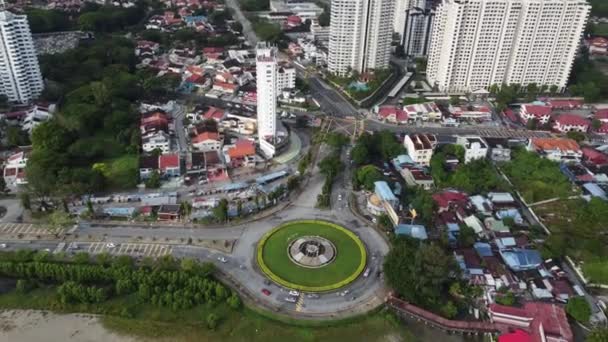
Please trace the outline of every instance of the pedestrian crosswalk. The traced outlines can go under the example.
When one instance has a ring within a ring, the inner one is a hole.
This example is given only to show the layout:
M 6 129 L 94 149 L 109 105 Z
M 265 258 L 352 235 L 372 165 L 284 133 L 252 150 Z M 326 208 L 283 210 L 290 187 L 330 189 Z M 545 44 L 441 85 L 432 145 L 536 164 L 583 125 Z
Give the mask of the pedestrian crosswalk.
M 169 245 L 140 243 L 124 243 L 117 245 L 112 243 L 102 242 L 95 242 L 90 245 L 87 251 L 91 254 L 99 254 L 104 252 L 115 255 L 124 255 L 148 257 L 160 257 L 166 255 L 171 254 L 173 248 Z
M 295 306 L 297 312 L 301 312 L 303 310 L 304 304 L 304 297 L 302 294 L 298 299 Z
M 34 224 L 14 223 L 0 223 L 0 234 L 13 235 L 20 235 L 18 234 L 27 235 L 50 235 L 54 234 L 48 230 L 46 226 Z

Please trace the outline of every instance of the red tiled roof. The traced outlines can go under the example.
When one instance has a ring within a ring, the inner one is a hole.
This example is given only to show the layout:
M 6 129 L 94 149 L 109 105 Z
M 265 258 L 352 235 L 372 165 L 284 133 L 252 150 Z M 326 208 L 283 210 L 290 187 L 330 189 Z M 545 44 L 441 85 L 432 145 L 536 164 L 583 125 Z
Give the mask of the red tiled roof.
M 465 193 L 454 191 L 446 191 L 432 195 L 433 200 L 437 203 L 439 207 L 447 207 L 452 202 L 461 202 L 468 201 L 468 197 Z
M 522 104 L 522 111 L 525 111 L 527 114 L 532 115 L 538 118 L 540 117 L 547 116 L 551 115 L 552 110 L 551 107 L 547 106 L 537 105 L 528 104 L 524 104 L 523 106 Z
M 235 144 L 235 146 L 229 149 L 228 153 L 231 158 L 240 158 L 253 155 L 255 154 L 255 146 L 253 142 L 249 140 L 238 140 Z
M 590 44 L 597 47 L 608 47 L 608 39 L 603 37 L 596 37 L 590 40 Z
M 177 154 L 164 154 L 159 157 L 159 161 L 160 169 L 164 170 L 168 168 L 172 168 L 179 167 L 179 155 Z
M 224 50 L 224 48 L 220 47 L 206 47 L 202 49 L 202 51 L 204 54 L 215 53 L 222 53 Z
M 216 81 L 215 83 L 214 81 L 214 87 L 216 86 L 221 88 L 233 91 L 237 88 L 237 85 L 224 82 L 220 82 Z
M 592 162 L 597 165 L 599 165 L 608 164 L 608 155 L 605 154 L 593 148 L 589 147 L 583 147 L 582 150 L 584 158 Z
M 299 17 L 295 15 L 292 15 L 287 17 L 287 22 L 291 24 L 300 24 L 302 23 L 302 19 Z
M 555 120 L 559 125 L 564 126 L 587 126 L 589 125 L 589 121 L 577 115 L 571 114 L 562 114 Z
M 493 303 L 489 305 L 489 310 L 493 313 L 508 315 L 521 317 L 526 318 L 528 317 L 527 311 L 523 308 L 520 308 L 508 306 Z
M 224 110 L 219 108 L 214 107 L 210 107 L 205 113 L 203 116 L 206 119 L 214 119 L 219 120 L 223 118 L 224 114 Z
M 600 109 L 602 110 L 597 110 L 594 115 L 594 118 L 600 120 L 608 120 L 608 109 Z
M 600 128 L 596 130 L 597 133 L 604 134 L 608 134 L 608 123 L 603 123 L 600 127 Z
M 575 108 L 580 107 L 585 103 L 581 100 L 571 99 L 566 100 L 558 99 L 553 99 L 555 100 L 550 100 L 546 103 L 553 108 Z
M 519 329 L 515 331 L 515 332 L 503 334 L 498 337 L 498 342 L 533 342 L 531 337 L 529 333 Z
M 379 108 L 378 116 L 383 117 L 381 118 L 386 118 L 390 116 L 395 115 L 395 119 L 398 121 L 405 121 L 409 118 L 406 112 L 394 106 L 384 106 Z
M 562 138 L 532 138 L 531 141 L 532 145 L 537 149 L 544 150 L 553 150 L 570 151 L 580 151 L 580 147 L 576 141 L 572 139 Z
M 192 143 L 196 144 L 207 140 L 212 140 L 216 141 L 219 140 L 219 134 L 216 132 L 204 132 L 200 134 L 199 134 L 195 137 L 192 139 Z
M 568 341 L 572 341 L 573 335 L 564 309 L 560 306 L 556 304 L 537 302 L 526 302 L 522 308 L 509 307 L 497 304 L 490 304 L 489 309 L 491 313 L 507 315 L 518 317 L 518 320 L 522 322 L 530 322 L 526 330 L 530 331 L 533 341 L 542 341 L 541 329 L 545 336 L 553 336 Z M 501 324 L 509 324 L 505 322 Z
M 505 112 L 503 112 L 506 117 L 513 122 L 518 122 L 517 116 L 515 114 L 511 109 L 508 108 L 503 111 Z

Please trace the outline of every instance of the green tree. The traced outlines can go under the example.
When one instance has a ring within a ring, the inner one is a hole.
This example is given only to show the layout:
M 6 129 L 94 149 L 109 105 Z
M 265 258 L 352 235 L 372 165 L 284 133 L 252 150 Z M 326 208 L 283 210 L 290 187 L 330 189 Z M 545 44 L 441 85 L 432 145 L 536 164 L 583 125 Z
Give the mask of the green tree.
M 71 218 L 69 214 L 61 210 L 56 210 L 48 216 L 48 223 L 46 227 L 49 232 L 57 236 L 64 232 L 67 228 L 72 226 L 74 223 L 73 219 Z
M 594 131 L 596 131 L 600 129 L 602 125 L 602 123 L 601 121 L 597 119 L 593 119 L 591 123 L 591 126 Z
M 567 137 L 576 141 L 580 143 L 586 139 L 586 135 L 584 133 L 575 131 L 568 131 L 566 135 Z
M 31 201 L 29 193 L 25 192 L 20 193 L 20 197 L 21 205 L 24 209 L 29 210 L 31 209 Z
M 145 184 L 146 188 L 152 189 L 159 188 L 161 185 L 161 178 L 159 172 L 156 170 L 154 170 L 148 179 L 145 180 Z
M 223 223 L 227 222 L 228 218 L 228 201 L 225 199 L 221 199 L 218 204 L 212 211 L 215 218 L 218 222 Z
M 436 245 L 423 243 L 407 237 L 398 237 L 393 240 L 391 249 L 385 259 L 384 268 L 387 282 L 396 292 L 400 296 L 413 304 L 432 309 L 439 310 L 445 303 L 441 295 L 448 290 L 451 283 L 451 277 L 457 273 L 457 267 L 452 256 Z
M 477 235 L 474 230 L 466 225 L 462 224 L 459 227 L 458 238 L 458 242 L 459 246 L 466 248 L 472 247 L 474 243 L 475 243 L 477 239 Z
M 366 165 L 359 168 L 356 172 L 356 179 L 358 184 L 362 185 L 365 189 L 369 191 L 373 190 L 375 186 L 374 184 L 376 181 L 380 181 L 384 179 L 383 174 L 373 165 Z
M 590 307 L 587 301 L 584 297 L 575 297 L 569 299 L 566 308 L 566 312 L 572 317 L 578 321 L 584 324 L 588 323 L 592 312 Z
M 351 158 L 354 164 L 361 165 L 366 163 L 370 161 L 369 151 L 368 150 L 366 146 L 361 144 L 356 144 L 358 145 L 354 146 L 351 152 Z
M 459 105 L 460 101 L 460 98 L 457 96 L 450 96 L 450 104 L 454 106 L 455 106 Z
M 590 334 L 587 337 L 586 341 L 589 342 L 608 342 L 608 328 L 597 328 L 593 330 L 592 330 Z
M 206 322 L 207 326 L 210 330 L 214 330 L 217 326 L 219 322 L 219 320 L 218 316 L 213 313 L 209 313 L 206 317 Z
M 458 311 L 457 307 L 456 307 L 452 301 L 447 301 L 447 303 L 441 307 L 440 311 L 442 315 L 443 316 L 449 319 L 453 318 L 457 315 Z

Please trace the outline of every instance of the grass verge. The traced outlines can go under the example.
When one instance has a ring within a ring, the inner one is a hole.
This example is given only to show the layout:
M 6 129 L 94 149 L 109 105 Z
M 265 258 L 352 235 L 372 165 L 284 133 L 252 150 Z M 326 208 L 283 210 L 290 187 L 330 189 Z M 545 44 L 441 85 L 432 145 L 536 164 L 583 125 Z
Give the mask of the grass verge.
M 351 282 L 358 277 L 365 267 L 366 252 L 362 242 L 351 232 L 337 225 L 325 221 L 304 220 L 286 223 L 272 230 L 263 237 L 258 246 L 258 262 L 263 272 L 274 281 L 286 287 L 308 291 L 327 291 L 341 287 Z M 321 236 L 332 242 L 336 248 L 336 258 L 329 264 L 319 268 L 309 268 L 298 266 L 289 258 L 288 249 L 290 243 L 302 236 Z

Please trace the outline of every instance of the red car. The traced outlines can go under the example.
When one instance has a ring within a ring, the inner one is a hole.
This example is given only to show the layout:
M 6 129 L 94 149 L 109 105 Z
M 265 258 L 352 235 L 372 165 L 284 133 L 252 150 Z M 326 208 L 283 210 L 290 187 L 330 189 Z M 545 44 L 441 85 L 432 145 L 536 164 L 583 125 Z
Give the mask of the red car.
M 262 293 L 267 296 L 271 295 L 271 291 L 268 291 L 270 290 L 264 288 L 264 289 L 261 290 Z

